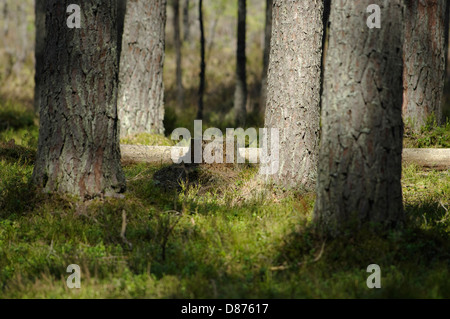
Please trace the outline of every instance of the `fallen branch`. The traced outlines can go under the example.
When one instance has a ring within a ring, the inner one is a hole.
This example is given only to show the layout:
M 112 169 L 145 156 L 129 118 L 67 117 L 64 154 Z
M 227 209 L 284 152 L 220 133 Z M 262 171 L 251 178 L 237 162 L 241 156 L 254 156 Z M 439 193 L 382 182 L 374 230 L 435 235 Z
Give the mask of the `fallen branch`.
M 122 163 L 126 164 L 139 163 L 150 163 L 171 164 L 175 162 L 172 159 L 172 151 L 176 152 L 177 156 L 174 156 L 176 160 L 188 153 L 189 147 L 154 146 L 126 145 L 121 145 Z M 403 162 L 408 163 L 412 163 L 423 167 L 441 170 L 450 169 L 450 149 L 403 149 Z M 238 153 L 248 161 L 251 159 L 258 161 L 259 159 L 261 149 L 257 148 L 240 148 Z
M 403 154 L 403 161 L 407 163 L 412 163 L 424 167 L 442 170 L 450 169 L 450 149 L 435 149 L 423 148 L 421 149 L 404 149 Z

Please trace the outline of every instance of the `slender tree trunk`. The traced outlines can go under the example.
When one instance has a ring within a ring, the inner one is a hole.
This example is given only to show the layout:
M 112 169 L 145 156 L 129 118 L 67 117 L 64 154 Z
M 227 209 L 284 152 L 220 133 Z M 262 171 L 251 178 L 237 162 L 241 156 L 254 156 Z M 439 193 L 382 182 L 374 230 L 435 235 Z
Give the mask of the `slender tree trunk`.
M 119 67 L 120 65 L 120 61 L 122 49 L 122 45 L 124 28 L 126 11 L 127 4 L 127 0 L 118 0 L 118 17 L 117 21 L 118 45 L 118 55 Z
M 204 102 L 205 80 L 206 71 L 205 52 L 205 36 L 204 32 L 203 9 L 203 0 L 199 0 L 199 11 L 200 33 L 200 41 L 201 51 L 200 82 L 199 91 L 198 104 L 198 108 L 197 119 L 202 119 L 203 117 Z
M 234 106 L 235 120 L 238 126 L 242 126 L 245 124 L 246 112 L 247 92 L 246 69 L 246 0 L 238 0 L 238 13 L 237 48 L 236 80 L 236 84 L 234 100 Z
M 163 134 L 164 104 L 163 68 L 165 55 L 166 0 L 128 0 L 127 4 L 120 62 L 118 108 L 120 123 L 120 136 L 126 136 L 141 133 L 150 133 Z
M 319 162 L 317 197 L 314 215 L 314 219 L 322 233 L 333 237 L 341 235 L 346 230 L 354 230 L 365 224 L 379 223 L 387 227 L 400 225 L 403 220 L 401 173 L 403 127 L 401 110 L 402 100 L 402 0 L 386 0 L 378 1 L 382 12 L 381 29 L 369 29 L 365 23 L 369 15 L 366 11 L 372 0 L 349 1 L 334 0 L 331 7 L 329 44 L 326 60 L 322 109 L 322 132 Z
M 446 81 L 444 87 L 444 98 L 443 113 L 442 122 L 447 123 L 450 119 L 450 52 L 449 48 L 450 16 L 450 3 L 448 3 L 447 6 L 446 21 L 445 26 L 446 33 L 445 37 L 446 41 L 445 45 L 446 59 Z
M 295 0 L 288 1 L 280 0 L 274 0 L 272 43 L 269 68 L 266 116 L 266 128 L 278 128 L 280 132 L 279 159 L 279 169 L 277 174 L 272 176 L 275 183 L 289 188 L 294 187 L 312 188 L 315 182 L 319 140 L 320 96 L 320 87 L 323 26 L 322 22 L 323 6 L 323 0 L 313 0 L 309 1 Z
M 47 32 L 42 80 L 39 136 L 38 151 L 33 176 L 34 182 L 48 192 L 68 193 L 86 198 L 123 192 L 125 188 L 125 181 L 120 162 L 117 109 L 117 76 L 118 72 L 117 49 L 117 0 L 108 1 L 92 0 L 75 1 L 71 0 L 47 0 L 46 13 L 46 28 Z M 81 29 L 69 29 L 66 24 L 66 8 L 75 2 L 81 7 Z
M 174 40 L 176 56 L 176 75 L 177 97 L 177 103 L 179 108 L 183 110 L 184 100 L 184 91 L 182 81 L 182 54 L 181 49 L 182 45 L 181 41 L 180 18 L 180 0 L 173 0 L 173 5 L 174 15 L 173 19 L 174 33 Z
M 189 12 L 190 2 L 189 0 L 185 0 L 184 2 L 183 11 L 183 29 L 184 33 L 183 38 L 184 42 L 188 42 L 190 39 L 190 23 Z
M 404 29 L 405 33 L 404 48 L 404 90 L 403 115 L 407 124 L 417 131 L 426 123 L 428 117 L 434 115 L 438 124 L 442 124 L 442 102 L 445 79 L 446 50 L 445 45 L 446 41 L 445 37 L 447 33 L 446 26 L 446 21 L 448 17 L 448 0 L 406 0 Z
M 41 80 L 44 60 L 45 38 L 45 32 L 46 34 L 45 25 L 45 0 L 35 0 L 35 79 L 34 100 L 34 104 L 35 112 L 39 115 L 40 104 L 40 100 Z
M 266 0 L 266 11 L 265 34 L 264 45 L 263 64 L 262 81 L 260 106 L 260 110 L 263 114 L 265 111 L 267 96 L 267 79 L 269 63 L 271 42 L 272 30 L 272 20 L 273 0 Z
M 0 0 L 0 96 L 5 99 L 18 100 L 33 101 L 34 85 L 34 79 L 33 74 L 35 55 L 35 50 L 34 34 L 29 31 L 29 17 L 34 17 L 34 0 L 24 0 L 20 1 L 14 0 Z
M 321 89 L 320 91 L 321 101 L 320 105 L 322 106 L 322 100 L 324 84 L 324 74 L 325 62 L 328 48 L 329 36 L 329 22 L 331 6 L 331 0 L 324 0 L 323 26 L 322 48 L 323 49 L 322 54 L 322 59 L 321 80 Z

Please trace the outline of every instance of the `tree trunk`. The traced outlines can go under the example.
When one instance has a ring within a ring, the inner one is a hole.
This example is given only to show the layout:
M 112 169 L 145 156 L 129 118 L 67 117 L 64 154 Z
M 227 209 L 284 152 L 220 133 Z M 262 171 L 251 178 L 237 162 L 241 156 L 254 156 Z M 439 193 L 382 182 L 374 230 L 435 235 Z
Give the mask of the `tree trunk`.
M 118 11 L 117 15 L 118 15 L 117 21 L 118 45 L 118 55 L 119 67 L 120 65 L 120 60 L 122 49 L 122 44 L 124 28 L 126 11 L 127 4 L 127 0 L 118 0 Z
M 34 100 L 34 104 L 35 112 L 39 115 L 40 105 L 40 100 L 41 80 L 44 60 L 45 40 L 46 42 L 45 36 L 46 32 L 45 25 L 45 5 L 46 5 L 44 0 L 35 0 L 35 77 Z
M 271 42 L 272 28 L 272 18 L 273 0 L 266 0 L 266 14 L 265 31 L 264 46 L 263 63 L 263 67 L 261 89 L 260 112 L 264 113 L 265 111 L 267 96 L 267 79 L 269 63 Z
M 322 21 L 323 7 L 323 1 L 319 0 L 307 1 L 295 0 L 291 1 L 275 0 L 273 8 L 273 24 L 268 81 L 267 104 L 265 120 L 267 128 L 278 128 L 280 133 L 279 158 L 279 169 L 277 174 L 272 176 L 274 182 L 287 188 L 296 187 L 312 188 L 315 183 L 318 151 L 320 123 L 320 89 L 323 25 Z
M 164 94 L 163 73 L 165 41 L 166 0 L 128 0 L 127 4 L 120 62 L 119 83 L 118 108 L 120 123 L 120 136 L 126 136 L 141 133 L 149 133 L 164 134 L 163 124 L 164 114 Z
M 205 50 L 205 36 L 204 32 L 203 9 L 203 0 L 199 0 L 199 11 L 200 33 L 200 42 L 201 50 L 200 81 L 198 101 L 198 108 L 197 119 L 202 119 L 203 117 L 204 102 L 205 80 L 206 73 Z
M 234 104 L 235 120 L 238 126 L 242 126 L 245 124 L 246 112 L 247 93 L 246 70 L 246 4 L 246 0 L 238 0 L 238 13 L 237 48 L 236 80 L 236 84 L 234 100 Z
M 189 12 L 190 2 L 189 0 L 185 0 L 184 2 L 183 11 L 183 29 L 184 33 L 183 38 L 184 42 L 188 42 L 190 39 L 190 23 Z
M 173 0 L 173 5 L 174 15 L 173 19 L 174 33 L 174 41 L 176 56 L 176 75 L 177 97 L 177 103 L 179 108 L 183 110 L 184 100 L 184 91 L 182 81 L 182 54 L 181 49 L 182 45 L 181 41 L 180 18 L 180 5 L 179 0 Z
M 445 47 L 447 31 L 446 27 L 448 0 L 406 0 L 404 30 L 405 34 L 404 47 L 404 90 L 403 115 L 407 124 L 416 131 L 420 130 L 430 116 L 434 115 L 437 123 L 442 125 L 442 102 L 445 77 L 446 52 Z
M 47 32 L 42 80 L 39 139 L 37 156 L 33 176 L 34 182 L 48 192 L 66 193 L 87 198 L 103 195 L 110 195 L 125 191 L 125 180 L 120 163 L 117 109 L 117 76 L 118 70 L 117 51 L 117 0 L 110 1 L 90 0 L 77 1 L 81 8 L 81 29 L 69 29 L 66 24 L 66 9 L 75 0 L 47 0 L 46 13 L 46 28 Z
M 29 21 L 30 16 L 34 18 L 34 0 L 24 0 L 20 1 L 14 0 L 0 0 L 0 95 L 2 99 L 19 100 L 28 102 L 33 100 L 34 86 L 34 63 L 35 45 L 33 32 L 29 32 L 30 22 L 34 23 L 34 19 Z
M 381 29 L 369 29 L 365 23 L 369 15 L 366 11 L 372 0 L 351 1 L 335 0 L 331 6 L 329 44 L 326 59 L 322 112 L 322 136 L 319 161 L 317 196 L 314 219 L 321 232 L 332 237 L 341 235 L 346 230 L 355 230 L 365 224 L 378 223 L 387 227 L 399 225 L 403 220 L 401 173 L 403 128 L 401 111 L 402 97 L 402 0 L 380 0 L 382 14 Z

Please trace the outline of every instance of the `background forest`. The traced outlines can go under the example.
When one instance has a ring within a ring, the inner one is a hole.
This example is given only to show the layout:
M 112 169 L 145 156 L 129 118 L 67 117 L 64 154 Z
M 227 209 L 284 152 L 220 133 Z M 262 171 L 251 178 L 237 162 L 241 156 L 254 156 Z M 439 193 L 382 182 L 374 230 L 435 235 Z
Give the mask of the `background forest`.
M 154 163 L 122 163 L 128 191 L 120 197 L 103 197 L 81 202 L 73 195 L 44 193 L 33 186 L 33 171 L 37 156 L 40 119 L 35 110 L 35 43 L 36 39 L 35 0 L 0 0 L 0 298 L 450 298 L 450 176 L 448 167 L 427 167 L 413 163 L 403 163 L 401 181 L 406 225 L 400 229 L 377 230 L 369 227 L 342 234 L 339 239 L 325 239 L 316 233 L 312 224 L 317 195 L 314 190 L 275 184 L 268 185 L 258 178 L 258 165 L 201 165 L 188 172 L 176 166 Z M 206 67 L 203 118 L 204 127 L 265 127 L 265 102 L 262 98 L 266 17 L 266 0 L 247 0 L 246 29 L 246 86 L 245 120 L 241 123 L 233 111 L 235 100 L 238 21 L 238 1 L 213 0 L 203 2 Z M 192 131 L 194 120 L 198 118 L 198 102 L 201 58 L 199 0 L 168 0 L 165 32 L 163 134 L 139 133 L 120 137 L 121 144 L 173 146 L 170 135 L 175 128 L 186 127 Z M 442 107 L 442 123 L 431 117 L 418 128 L 406 120 L 403 148 L 450 148 L 450 67 L 447 67 Z M 68 289 L 66 284 L 68 264 L 79 264 L 82 270 L 82 289 Z M 382 289 L 367 289 L 367 266 L 376 263 L 382 268 Z M 175 10 L 178 3 L 179 38 L 177 44 Z M 177 74 L 177 49 L 181 54 L 181 74 Z

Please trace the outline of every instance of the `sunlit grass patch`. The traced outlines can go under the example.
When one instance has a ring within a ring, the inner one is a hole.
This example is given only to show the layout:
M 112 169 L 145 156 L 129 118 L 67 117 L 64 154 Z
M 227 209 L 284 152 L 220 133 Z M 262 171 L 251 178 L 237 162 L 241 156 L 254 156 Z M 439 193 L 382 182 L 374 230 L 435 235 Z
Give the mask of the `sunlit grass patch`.
M 136 135 L 124 138 L 121 139 L 121 144 L 137 145 L 158 146 L 172 146 L 174 145 L 173 141 L 165 137 L 164 135 L 142 133 L 140 134 L 136 134 Z

